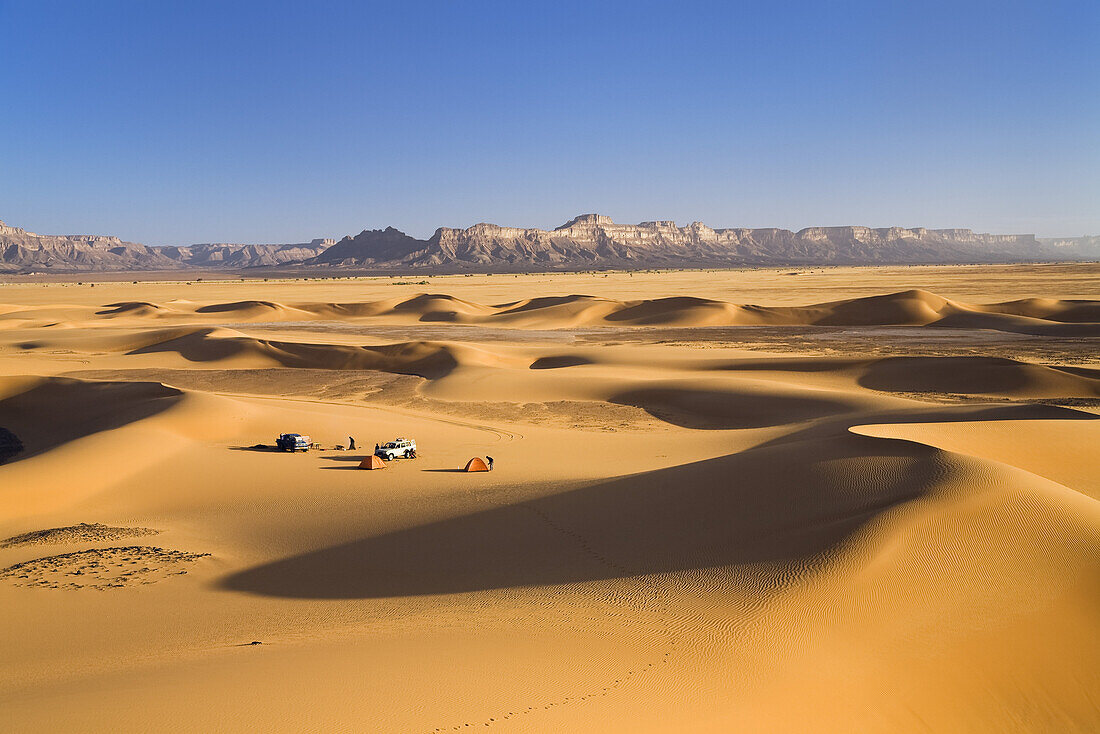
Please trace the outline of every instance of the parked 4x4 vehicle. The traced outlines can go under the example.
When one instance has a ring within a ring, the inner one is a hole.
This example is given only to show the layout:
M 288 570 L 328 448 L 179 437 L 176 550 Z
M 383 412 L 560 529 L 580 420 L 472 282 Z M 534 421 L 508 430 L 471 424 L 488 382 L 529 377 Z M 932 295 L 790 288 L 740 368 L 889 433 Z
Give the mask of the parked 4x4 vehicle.
M 380 445 L 374 453 L 384 460 L 392 460 L 398 458 L 416 458 L 416 444 L 414 439 L 398 438 L 393 441 Z
M 311 448 L 312 444 L 309 436 L 293 433 L 284 433 L 279 436 L 275 444 L 280 450 L 292 452 L 300 450 L 307 451 Z

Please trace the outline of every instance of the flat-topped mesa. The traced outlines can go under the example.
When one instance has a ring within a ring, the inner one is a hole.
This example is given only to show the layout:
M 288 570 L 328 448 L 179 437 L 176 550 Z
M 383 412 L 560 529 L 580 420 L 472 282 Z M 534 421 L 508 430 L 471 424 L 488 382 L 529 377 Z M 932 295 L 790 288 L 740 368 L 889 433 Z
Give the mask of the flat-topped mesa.
M 438 229 L 433 237 L 441 237 L 466 236 L 470 237 L 487 236 L 496 236 L 517 237 L 529 232 L 537 232 L 542 230 L 511 227 L 487 223 L 479 223 L 465 229 L 442 227 Z
M 0 219 L 0 235 L 9 235 L 14 236 L 23 235 L 33 237 L 37 237 L 37 234 L 33 232 L 29 232 L 21 228 L 6 225 L 4 221 Z
M 555 229 L 555 231 L 559 231 L 577 227 L 615 226 L 614 222 L 610 217 L 597 214 L 581 214 Z

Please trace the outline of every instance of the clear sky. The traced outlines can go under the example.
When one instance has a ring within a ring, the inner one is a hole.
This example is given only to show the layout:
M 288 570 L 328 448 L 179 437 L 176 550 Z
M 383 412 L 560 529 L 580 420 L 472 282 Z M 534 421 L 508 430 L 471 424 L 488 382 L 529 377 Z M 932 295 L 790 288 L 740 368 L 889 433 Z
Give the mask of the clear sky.
M 207 242 L 293 242 L 393 225 L 416 236 L 486 220 L 504 225 L 554 227 L 579 213 L 598 212 L 623 222 L 659 219 L 748 227 L 834 225 L 968 227 L 983 231 L 1061 236 L 1100 233 L 1100 1 L 935 0 L 659 2 L 415 0 L 337 3 L 0 0 L 0 220 L 43 233 L 100 233 L 151 244 Z

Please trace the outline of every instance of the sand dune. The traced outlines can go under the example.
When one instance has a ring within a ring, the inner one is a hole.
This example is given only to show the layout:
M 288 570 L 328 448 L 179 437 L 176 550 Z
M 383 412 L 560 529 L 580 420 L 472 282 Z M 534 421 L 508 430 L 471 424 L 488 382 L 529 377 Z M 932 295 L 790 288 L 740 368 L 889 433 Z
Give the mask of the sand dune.
M 1030 318 L 1073 323 L 1100 322 L 1100 304 L 1094 301 L 1074 300 L 1064 300 L 1044 298 L 1029 298 L 1004 303 L 975 307 L 977 310 L 995 313 L 1014 315 Z
M 1100 370 L 1066 367 L 1059 368 L 1020 363 L 1013 360 L 975 357 L 946 357 L 942 358 L 893 358 L 881 360 L 866 367 L 859 379 L 861 385 L 874 389 L 895 392 L 927 392 L 999 395 L 1021 397 L 1051 397 L 1055 396 L 1090 397 L 1100 396 Z
M 644 274 L 469 278 L 418 295 L 387 280 L 302 283 L 105 284 L 11 289 L 0 307 L 0 425 L 26 447 L 0 468 L 0 711 L 12 731 L 445 731 L 1080 732 L 1100 729 L 1100 649 L 1094 626 L 1100 612 L 1100 461 L 1092 450 L 1100 430 L 1100 364 L 1088 347 L 1100 325 L 1092 290 L 1035 279 L 1036 299 L 1014 291 L 971 301 L 895 286 L 874 296 L 830 286 L 768 305 L 736 304 L 737 284 L 760 274 L 697 273 L 668 291 Z M 375 441 L 415 437 L 420 458 L 389 461 L 385 472 L 357 470 Z M 310 435 L 318 447 L 298 454 L 270 450 L 276 436 L 288 430 Z M 459 472 L 472 456 L 494 456 L 493 472 Z M 803 289 L 801 276 L 774 287 Z
M 975 468 L 965 459 L 916 442 L 855 435 L 846 421 L 835 421 L 728 456 L 673 467 L 362 540 L 249 570 L 224 581 L 231 588 L 265 594 L 313 597 L 379 597 L 468 592 L 493 588 L 567 583 L 733 565 L 749 569 L 749 580 L 767 592 L 820 572 L 859 529 L 902 504 L 936 493 L 974 494 Z M 1088 420 L 1092 417 L 1063 408 L 1033 408 L 1000 410 L 1018 419 L 1057 417 Z M 565 550 L 554 536 L 562 533 L 579 541 L 581 553 Z M 977 410 L 962 414 L 928 413 L 925 418 L 950 420 L 981 415 Z M 996 486 L 991 477 L 982 477 L 981 485 Z
M 333 548 L 245 572 L 225 580 L 230 588 L 277 595 L 333 597 L 377 597 L 468 592 L 493 588 L 569 583 L 728 565 L 761 566 L 754 581 L 766 591 L 793 582 L 816 565 L 871 515 L 921 495 L 947 472 L 937 451 L 906 443 L 838 435 L 813 445 L 825 461 L 841 464 L 835 474 L 819 462 L 805 462 L 800 442 L 781 443 L 718 459 L 666 469 L 513 506 L 507 506 Z M 890 480 L 853 490 L 843 463 L 857 463 L 857 474 L 879 471 Z M 580 554 L 554 537 L 562 533 L 580 539 Z
M 26 381 L 6 378 L 0 382 L 0 413 L 4 425 L 21 439 L 25 449 L 16 459 L 25 459 L 83 436 L 112 429 L 155 414 L 168 408 L 183 395 L 179 390 L 154 383 L 98 383 L 54 378 Z
M 155 317 L 171 315 L 175 313 L 174 309 L 153 303 L 140 301 L 131 301 L 107 304 L 103 310 L 95 312 L 97 316 L 111 317 L 122 316 Z
M 991 357 L 947 356 L 943 357 L 894 357 L 878 359 L 830 359 L 742 360 L 731 362 L 706 362 L 697 366 L 707 370 L 731 371 L 751 374 L 763 372 L 798 375 L 804 379 L 827 377 L 851 378 L 859 386 L 878 391 L 901 393 L 918 393 L 1002 396 L 1023 398 L 1067 397 L 1094 398 L 1100 396 L 1100 370 L 1089 368 L 1028 364 L 1016 360 Z
M 468 346 L 424 341 L 372 346 L 352 346 L 257 339 L 228 329 L 193 329 L 180 336 L 170 334 L 168 338 L 135 349 L 129 354 L 175 353 L 192 362 L 217 362 L 221 367 L 227 363 L 237 366 L 260 367 L 278 366 L 307 369 L 353 370 L 375 370 L 433 378 L 443 377 L 461 365 L 495 365 L 506 361 L 503 357 Z
M 708 390 L 706 380 L 685 380 L 648 384 L 611 395 L 608 402 L 639 407 L 656 417 L 682 427 L 708 430 L 756 428 L 790 424 L 850 412 L 867 407 L 866 402 L 849 395 L 825 393 L 794 388 L 742 383 L 736 386 L 718 383 Z
M 691 326 L 743 325 L 894 326 L 944 326 L 1072 336 L 1097 336 L 1100 332 L 1100 306 L 1097 302 L 1050 299 L 1028 299 L 999 304 L 976 305 L 952 301 L 923 290 L 911 290 L 885 295 L 843 300 L 801 307 L 763 307 L 684 296 L 632 301 L 621 301 L 582 295 L 540 297 L 490 306 L 442 294 L 420 294 L 410 298 L 358 303 L 286 304 L 255 300 L 194 306 L 190 312 L 145 302 L 116 303 L 96 314 L 110 319 L 125 315 L 141 318 L 176 316 L 182 318 L 229 317 L 241 321 L 292 321 L 331 318 L 391 319 L 431 323 L 478 324 L 530 328 L 562 328 L 604 324 L 641 326 L 664 325 Z

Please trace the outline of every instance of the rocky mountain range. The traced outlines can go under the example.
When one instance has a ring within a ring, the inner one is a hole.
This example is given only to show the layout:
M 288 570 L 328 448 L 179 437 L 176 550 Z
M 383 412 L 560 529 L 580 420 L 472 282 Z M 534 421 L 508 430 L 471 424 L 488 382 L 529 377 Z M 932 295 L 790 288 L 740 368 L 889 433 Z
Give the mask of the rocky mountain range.
M 297 244 L 266 244 L 252 245 L 219 243 L 215 244 L 198 244 L 186 246 L 168 246 L 155 249 L 180 264 L 206 269 L 213 268 L 229 268 L 233 269 L 282 265 L 289 263 L 298 263 L 317 256 L 336 243 L 335 239 L 319 239 L 307 243 Z
M 281 268 L 404 271 L 572 270 L 594 268 L 710 267 L 946 263 L 990 263 L 1100 259 L 1100 237 L 1040 239 L 1032 235 L 979 234 L 967 229 L 812 227 L 795 232 L 783 229 L 711 228 L 699 221 L 680 228 L 672 221 L 651 221 L 633 225 L 617 224 L 603 215 L 586 213 L 553 230 L 505 227 L 484 222 L 465 229 L 440 228 L 427 240 L 416 239 L 396 229 L 368 230 L 341 240 L 318 239 L 302 244 L 206 244 L 154 247 L 96 235 L 40 235 L 0 223 L 0 273 L 212 269 Z
M 199 269 L 237 269 L 298 263 L 316 256 L 335 243 L 334 239 L 316 239 L 309 243 L 297 244 L 199 244 L 184 246 L 153 247 L 121 240 L 116 237 L 92 235 L 41 235 L 8 225 L 0 220 L 0 272 L 24 273 L 31 272 L 100 272 Z
M 130 242 L 125 242 L 116 237 L 91 235 L 67 235 L 61 236 L 41 235 L 18 228 L 9 226 L 0 221 L 0 272 L 29 272 L 38 270 L 73 271 L 105 271 L 167 269 L 178 268 L 178 264 L 154 248 Z
M 649 267 L 713 267 L 787 265 L 1005 262 L 1091 258 L 1086 243 L 1066 240 L 1056 245 L 1029 235 L 978 234 L 966 229 L 933 230 L 921 228 L 813 227 L 794 232 L 783 229 L 713 229 L 698 221 L 682 228 L 670 221 L 653 221 L 623 226 L 600 214 L 582 215 L 553 230 L 511 228 L 482 223 L 466 229 L 439 228 L 429 240 L 417 240 L 393 228 L 366 231 L 343 240 L 302 265 L 387 269 L 396 268 L 443 269 L 564 269 L 594 267 L 626 268 Z

